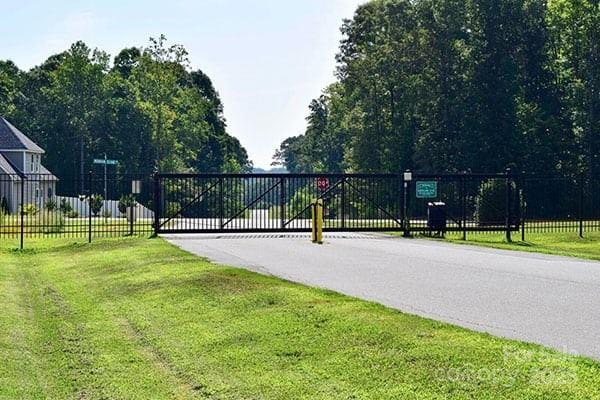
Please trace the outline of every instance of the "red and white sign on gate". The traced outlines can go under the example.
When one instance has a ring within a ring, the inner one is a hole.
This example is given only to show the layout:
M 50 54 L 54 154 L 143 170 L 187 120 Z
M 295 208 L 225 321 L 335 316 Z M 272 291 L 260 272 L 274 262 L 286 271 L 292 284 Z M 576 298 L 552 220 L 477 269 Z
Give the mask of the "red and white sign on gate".
M 317 180 L 317 188 L 321 191 L 326 191 L 329 187 L 329 182 L 328 178 L 324 177 L 318 177 Z

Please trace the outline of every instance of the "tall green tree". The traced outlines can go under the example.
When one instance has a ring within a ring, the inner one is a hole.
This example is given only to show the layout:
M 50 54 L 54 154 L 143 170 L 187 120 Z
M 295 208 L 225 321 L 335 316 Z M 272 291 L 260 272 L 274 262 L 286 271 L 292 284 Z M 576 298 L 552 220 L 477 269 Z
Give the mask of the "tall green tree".
M 14 112 L 15 104 L 17 98 L 20 94 L 20 71 L 14 63 L 10 61 L 0 61 L 0 115 L 9 115 Z
M 111 67 L 108 55 L 101 51 L 89 49 L 83 42 L 77 42 L 67 51 L 49 57 L 45 62 L 29 71 L 20 71 L 12 62 L 0 62 L 0 112 L 47 150 L 43 163 L 61 179 L 61 190 L 76 193 L 82 189 L 81 165 L 85 172 L 93 168 L 92 159 L 101 157 L 105 154 L 120 161 L 117 170 L 122 173 L 149 173 L 155 170 L 182 172 L 248 171 L 251 167 L 245 148 L 228 133 L 219 96 L 210 79 L 200 70 L 192 71 L 188 64 L 186 49 L 177 45 L 168 45 L 165 36 L 156 39 L 152 39 L 146 48 L 126 48 L 117 54 Z
M 580 168 L 593 176 L 597 176 L 600 172 L 600 8 L 598 0 L 549 0 L 548 25 L 551 33 L 552 65 L 558 77 L 571 118 L 578 148 L 576 149 Z
M 343 38 L 337 58 L 336 96 L 326 95 L 310 103 L 309 125 L 304 135 L 285 140 L 276 156 L 289 168 L 359 171 L 364 172 L 397 172 L 404 169 L 444 172 L 468 171 L 491 172 L 501 171 L 508 166 L 529 172 L 574 174 L 583 171 L 594 171 L 599 157 L 598 120 L 600 113 L 599 36 L 600 14 L 597 0 L 373 0 L 358 7 L 353 17 L 342 24 Z M 333 132 L 340 132 L 339 141 L 329 140 L 330 146 L 323 145 L 314 151 L 315 139 L 320 143 Z M 344 163 L 332 165 L 323 161 L 334 155 L 337 160 L 341 152 Z

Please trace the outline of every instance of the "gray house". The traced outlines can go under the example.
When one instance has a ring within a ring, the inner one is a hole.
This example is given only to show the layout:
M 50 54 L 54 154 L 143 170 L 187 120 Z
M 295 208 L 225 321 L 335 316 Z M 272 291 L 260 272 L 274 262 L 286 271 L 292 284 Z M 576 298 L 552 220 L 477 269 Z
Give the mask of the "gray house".
M 0 202 L 6 204 L 10 213 L 17 213 L 21 201 L 25 204 L 32 204 L 40 208 L 44 207 L 45 202 L 55 197 L 57 178 L 41 164 L 41 157 L 45 151 L 4 118 L 0 116 Z M 21 187 L 23 183 L 24 201 L 21 200 Z

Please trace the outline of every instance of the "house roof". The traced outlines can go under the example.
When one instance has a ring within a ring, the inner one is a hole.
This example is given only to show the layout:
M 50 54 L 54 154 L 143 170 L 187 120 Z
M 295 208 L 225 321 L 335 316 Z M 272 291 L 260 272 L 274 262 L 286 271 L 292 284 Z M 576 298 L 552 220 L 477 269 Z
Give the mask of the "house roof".
M 7 179 L 6 178 L 7 175 L 9 180 L 20 180 L 23 175 L 28 179 L 46 181 L 58 181 L 59 179 L 46 168 L 42 165 L 40 165 L 40 170 L 36 173 L 30 173 L 22 174 L 17 168 L 13 166 L 11 162 L 0 153 L 0 182 Z
M 35 143 L 3 117 L 0 116 L 0 150 L 21 150 L 39 153 L 44 153 L 44 150 Z
M 30 174 L 32 175 L 36 178 L 38 179 L 42 179 L 48 181 L 58 181 L 59 179 L 46 168 L 42 165 L 40 163 L 40 172 L 36 174 Z
M 0 155 L 0 173 L 12 175 L 14 174 L 14 175 L 18 174 L 9 161 L 1 154 Z

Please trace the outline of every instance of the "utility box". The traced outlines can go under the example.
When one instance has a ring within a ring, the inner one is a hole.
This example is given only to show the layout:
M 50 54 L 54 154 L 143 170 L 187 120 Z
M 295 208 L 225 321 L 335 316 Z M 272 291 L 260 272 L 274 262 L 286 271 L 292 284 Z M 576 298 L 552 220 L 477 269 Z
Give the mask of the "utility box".
M 428 216 L 427 223 L 428 229 L 432 231 L 443 232 L 446 230 L 446 221 L 447 217 L 446 204 L 440 201 L 441 202 L 428 202 Z

